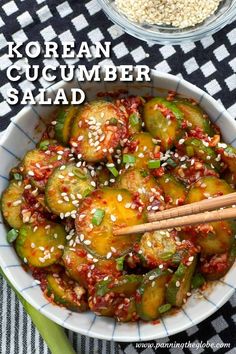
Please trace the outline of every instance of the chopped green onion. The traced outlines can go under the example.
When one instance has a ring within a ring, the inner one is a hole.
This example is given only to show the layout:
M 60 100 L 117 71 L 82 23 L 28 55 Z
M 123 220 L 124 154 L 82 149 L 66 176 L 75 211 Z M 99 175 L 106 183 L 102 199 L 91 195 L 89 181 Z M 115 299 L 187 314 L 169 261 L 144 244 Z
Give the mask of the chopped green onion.
M 172 252 L 165 252 L 159 257 L 163 260 L 166 261 L 172 258 L 173 254 Z
M 124 154 L 123 157 L 123 163 L 134 164 L 136 160 L 135 156 L 127 154 Z
M 105 215 L 105 211 L 101 209 L 96 209 L 96 210 L 93 216 L 92 220 L 92 224 L 96 226 L 99 226 L 101 224 L 103 219 Z
M 18 230 L 14 229 L 11 229 L 7 234 L 7 240 L 9 243 L 13 243 L 16 239 L 17 238 L 19 233 Z
M 173 167 L 176 167 L 177 165 L 177 164 L 173 159 L 169 158 L 166 160 L 166 162 L 167 164 Z
M 88 178 L 87 175 L 78 168 L 74 168 L 73 171 L 74 175 L 80 179 L 85 180 Z
M 86 188 L 82 195 L 84 198 L 88 196 L 93 190 L 93 188 L 89 189 L 91 188 L 87 188 L 87 190 Z
M 160 167 L 160 160 L 149 160 L 148 163 L 148 168 L 151 169 L 155 169 Z
M 126 255 L 123 256 L 116 259 L 116 268 L 118 271 L 122 271 L 124 268 L 124 262 Z
M 159 313 L 161 313 L 161 314 L 166 312 L 170 310 L 172 306 L 170 305 L 172 304 L 165 304 L 161 306 L 158 308 Z
M 109 162 L 106 166 L 111 173 L 112 173 L 114 177 L 117 177 L 119 174 L 119 172 L 113 164 L 109 164 Z
M 187 146 L 186 148 L 186 152 L 189 157 L 190 157 L 194 156 L 194 150 L 192 146 Z
M 98 285 L 97 283 L 96 291 L 96 295 L 101 296 L 103 296 L 107 294 L 110 290 L 108 286 L 111 282 L 111 279 L 106 279 L 108 280 L 103 280 L 99 281 Z
M 13 176 L 16 181 L 22 181 L 22 179 L 23 179 L 21 174 L 17 173 L 14 173 Z
M 140 120 L 138 115 L 136 113 L 132 113 L 129 117 L 129 122 L 132 127 L 134 127 L 140 124 Z
M 144 170 L 140 171 L 141 176 L 145 178 L 146 177 L 149 175 L 148 171 Z
M 44 140 L 40 142 L 39 145 L 39 149 L 45 151 L 47 150 L 50 143 L 50 141 L 48 140 Z
M 109 122 L 110 125 L 117 125 L 118 121 L 116 117 L 115 119 L 114 117 L 110 119 Z
M 197 273 L 193 276 L 191 286 L 194 289 L 196 289 L 200 287 L 205 283 L 205 279 L 202 274 L 198 273 Z

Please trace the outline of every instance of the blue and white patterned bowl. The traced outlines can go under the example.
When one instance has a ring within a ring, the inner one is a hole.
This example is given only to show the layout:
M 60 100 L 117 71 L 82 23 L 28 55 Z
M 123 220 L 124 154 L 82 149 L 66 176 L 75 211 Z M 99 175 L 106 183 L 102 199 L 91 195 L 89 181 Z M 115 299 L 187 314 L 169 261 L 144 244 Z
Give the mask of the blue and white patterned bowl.
M 64 327 L 76 332 L 96 338 L 110 340 L 126 342 L 157 339 L 183 331 L 207 318 L 224 304 L 234 292 L 236 275 L 236 263 L 222 280 L 216 282 L 206 290 L 202 299 L 192 296 L 178 313 L 174 315 L 164 316 L 157 325 L 140 322 L 128 324 L 121 324 L 110 318 L 99 317 L 90 312 L 80 314 L 71 312 L 64 308 L 52 305 L 44 297 L 38 284 L 35 283 L 31 275 L 26 273 L 21 266 L 21 263 L 12 247 L 7 243 L 6 236 L 7 228 L 3 222 L 2 216 L 0 214 L 0 265 L 7 276 L 14 286 L 26 300 L 43 314 Z M 223 107 L 207 94 L 195 86 L 177 77 L 168 74 L 152 71 L 152 83 L 132 83 L 125 84 L 119 83 L 81 83 L 80 87 L 85 90 L 88 99 L 95 98 L 97 92 L 125 88 L 135 95 L 164 95 L 170 89 L 182 95 L 193 98 L 199 102 L 203 108 L 209 115 L 212 121 L 217 123 L 221 130 L 225 141 L 232 144 L 236 143 L 236 123 Z M 26 106 L 12 121 L 10 125 L 0 140 L 0 194 L 8 184 L 8 173 L 11 167 L 15 166 L 24 155 L 26 151 L 34 147 L 45 127 L 47 120 L 54 108 L 53 106 Z M 78 82 L 60 83 L 49 88 L 47 94 L 53 98 L 57 89 L 63 86 L 69 92 L 71 87 L 78 87 Z

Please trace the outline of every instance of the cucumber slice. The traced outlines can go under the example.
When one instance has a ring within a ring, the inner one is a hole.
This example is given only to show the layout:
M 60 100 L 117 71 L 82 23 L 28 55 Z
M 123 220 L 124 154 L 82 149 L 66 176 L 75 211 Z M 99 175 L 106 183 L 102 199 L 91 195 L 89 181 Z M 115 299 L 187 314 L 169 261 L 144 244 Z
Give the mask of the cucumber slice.
M 200 179 L 192 185 L 190 189 L 186 198 L 186 203 L 192 203 L 200 201 L 209 197 L 216 197 L 222 195 L 228 194 L 233 192 L 233 190 L 227 182 L 223 180 L 213 176 L 208 176 Z
M 190 157 L 196 156 L 198 158 L 208 164 L 213 168 L 215 168 L 218 172 L 221 171 L 221 163 L 218 161 L 216 152 L 210 147 L 205 145 L 204 144 L 202 140 L 195 138 L 187 138 L 182 145 L 179 145 L 178 148 L 183 149 L 185 154 Z
M 132 166 L 136 168 L 137 169 L 147 169 L 148 171 L 148 162 L 152 159 L 154 158 L 154 150 L 156 145 L 155 145 L 153 141 L 153 137 L 149 133 L 145 132 L 143 132 L 135 134 L 131 140 L 131 151 L 127 152 L 128 156 L 131 155 L 133 159 Z
M 88 104 L 86 104 L 80 108 L 72 126 L 70 143 L 75 149 L 78 154 L 82 154 L 83 159 L 90 162 L 97 162 L 106 159 L 114 150 L 119 144 L 121 139 L 127 135 L 126 120 L 124 113 L 112 103 L 104 101 L 93 101 Z
M 219 173 L 215 170 L 214 165 L 212 168 L 211 166 L 196 158 L 193 158 L 188 161 L 184 161 L 184 163 L 177 166 L 175 168 L 173 171 L 174 176 L 179 180 L 188 185 L 190 185 L 194 183 L 201 178 L 207 176 L 214 176 L 218 178 L 219 178 Z
M 47 283 L 46 294 L 52 301 L 59 305 L 61 305 L 73 311 L 78 312 L 83 312 L 87 310 L 87 305 L 85 299 L 85 290 L 75 282 L 65 275 L 57 275 L 57 278 L 53 275 L 49 274 L 46 278 Z
M 86 196 L 94 190 L 94 187 L 91 185 L 92 179 L 89 173 L 84 171 L 82 168 L 78 168 L 75 164 L 68 164 L 62 168 L 60 167 L 56 168 L 49 178 L 46 185 L 45 192 L 45 199 L 48 207 L 54 214 L 59 215 L 62 213 L 65 215 L 77 209 L 82 198 Z M 80 198 L 79 200 L 78 195 Z
M 204 254 L 216 254 L 223 253 L 227 251 L 231 248 L 236 230 L 236 223 L 233 221 L 220 221 L 218 222 L 214 222 L 209 224 L 210 228 L 207 233 L 204 227 L 202 232 L 200 227 L 200 229 L 196 228 L 198 227 L 193 228 L 191 232 L 184 233 L 183 239 L 193 238 L 194 242 L 201 246 L 201 252 Z M 205 199 L 209 197 L 214 197 L 231 193 L 233 190 L 224 180 L 211 176 L 200 178 L 196 183 L 194 183 L 191 187 L 188 194 L 186 199 L 186 203 L 193 203 Z
M 96 284 L 96 295 L 99 296 L 104 296 L 108 293 L 110 292 L 114 292 L 116 294 L 123 294 L 126 296 L 130 296 L 134 295 L 141 282 L 143 277 L 140 275 L 125 275 L 123 276 L 122 276 L 117 279 L 111 278 L 106 280 L 102 280 Z
M 47 221 L 44 225 L 41 224 L 36 227 L 32 225 L 23 225 L 19 231 L 19 235 L 16 240 L 16 251 L 20 258 L 32 266 L 41 268 L 49 266 L 55 263 L 62 257 L 63 251 L 64 246 L 66 241 L 66 233 L 63 226 L 58 224 Z
M 207 280 L 217 280 L 221 278 L 227 273 L 234 263 L 236 258 L 236 242 L 234 242 L 229 252 L 218 255 L 214 255 L 209 257 L 202 257 L 201 259 L 200 268 L 201 272 Z
M 210 120 L 201 108 L 200 106 L 192 104 L 192 103 L 186 100 L 179 100 L 175 101 L 176 106 L 180 109 L 184 116 L 183 118 L 188 122 L 192 124 L 191 125 L 190 129 L 201 128 L 203 132 L 210 136 L 212 136 L 217 133 L 216 132 L 213 127 Z
M 21 213 L 21 206 L 23 201 L 24 201 L 23 197 L 24 187 L 22 182 L 20 181 L 11 181 L 10 183 L 4 192 L 3 192 L 1 200 L 1 207 L 3 215 L 5 219 L 10 226 L 15 229 L 19 229 L 22 225 L 23 223 Z
M 76 107 L 71 105 L 66 107 L 65 107 L 59 111 L 56 117 L 55 134 L 56 139 L 60 141 L 60 142 L 64 144 L 68 144 L 70 138 L 71 128 L 76 115 L 78 111 L 78 107 Z
M 151 191 L 154 190 L 159 191 L 159 188 L 155 178 L 151 175 L 145 170 L 129 169 L 128 170 L 124 170 L 119 176 L 115 185 L 118 188 L 123 188 L 128 190 L 132 193 L 138 195 L 139 195 L 140 199 L 146 204 L 151 202 L 149 202 L 150 197 L 155 194 Z
M 175 104 L 175 103 L 170 102 L 163 98 L 157 97 L 145 103 L 144 108 L 144 119 L 146 128 L 150 133 L 153 137 L 161 140 L 161 145 L 164 150 L 170 149 L 173 145 L 180 137 L 182 135 L 181 130 L 181 125 L 183 118 L 183 114 Z
M 129 191 L 122 189 L 105 188 L 92 192 L 90 196 L 84 199 L 79 209 L 75 223 L 78 236 L 83 233 L 84 237 L 84 244 L 86 248 L 90 252 L 97 258 L 103 258 L 118 257 L 128 252 L 132 247 L 134 243 L 139 241 L 140 236 L 136 234 L 128 236 L 113 236 L 112 232 L 113 228 L 118 228 L 122 226 L 134 225 L 142 223 L 146 220 L 146 214 L 142 212 L 142 214 L 135 209 L 132 209 L 133 201 L 132 196 Z M 104 216 L 102 222 L 97 226 L 92 224 L 94 213 L 97 209 L 104 210 Z
M 176 251 L 176 245 L 174 237 L 167 231 L 156 231 L 152 232 L 147 232 L 142 236 L 140 244 L 140 250 L 142 251 L 142 255 L 147 263 L 148 264 L 157 266 L 157 265 L 166 263 L 171 260 L 174 255 Z
M 138 313 L 141 319 L 145 321 L 149 321 L 156 320 L 161 314 L 159 311 L 160 305 L 161 307 L 165 303 L 166 285 L 169 280 L 171 275 L 170 271 L 166 270 L 162 270 L 158 269 L 153 270 L 146 274 L 143 280 L 141 285 L 137 291 L 138 295 L 138 299 L 136 304 Z
M 135 299 L 131 297 L 130 299 L 129 297 L 129 301 L 123 302 L 121 307 L 121 304 L 117 305 L 116 310 L 115 308 L 114 314 L 115 318 L 120 322 L 126 322 L 137 321 L 138 318 L 137 313 L 136 303 Z
M 89 261 L 87 257 L 87 252 L 83 246 L 77 243 L 76 247 L 71 248 L 73 247 L 67 246 L 65 247 L 62 259 L 64 263 L 64 265 L 69 276 L 71 278 L 76 281 L 80 284 L 85 287 L 87 287 L 87 273 L 88 269 Z
M 165 202 L 169 204 L 174 206 L 183 204 L 185 200 L 187 192 L 185 186 L 179 181 L 171 174 L 166 174 L 159 178 L 158 179 L 158 183 L 163 190 L 164 192 L 165 198 Z
M 229 169 L 232 173 L 234 177 L 235 180 L 236 178 L 236 148 L 230 145 L 222 144 L 224 147 L 221 146 L 221 143 L 219 143 L 216 149 L 216 150 L 221 156 L 221 160 L 227 165 Z
M 197 257 L 195 256 L 193 260 L 189 266 L 185 265 L 182 262 L 172 277 L 167 287 L 166 296 L 166 301 L 172 305 L 175 306 L 180 307 L 184 304 L 184 299 L 186 299 L 187 294 L 190 290 L 191 289 L 191 285 L 192 277 L 196 268 L 197 261 Z
M 68 161 L 69 157 L 67 156 L 70 154 L 70 150 L 63 147 L 59 145 L 50 145 L 47 151 L 36 149 L 28 151 L 25 156 L 23 160 L 23 171 L 25 178 L 29 178 L 31 183 L 41 190 L 44 191 L 47 181 L 49 177 L 55 168 L 64 164 Z M 60 154 L 57 153 L 60 152 Z

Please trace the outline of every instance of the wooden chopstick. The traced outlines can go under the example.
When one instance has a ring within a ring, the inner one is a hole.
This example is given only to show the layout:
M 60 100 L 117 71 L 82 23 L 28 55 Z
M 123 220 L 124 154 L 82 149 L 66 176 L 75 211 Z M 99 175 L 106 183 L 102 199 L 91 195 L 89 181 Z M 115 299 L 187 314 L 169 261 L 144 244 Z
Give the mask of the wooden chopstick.
M 197 224 L 201 224 L 210 222 L 226 220 L 236 218 L 236 208 L 226 208 L 228 209 L 216 210 L 197 214 L 189 216 L 190 215 L 174 218 L 142 224 L 113 230 L 113 235 L 125 235 L 138 233 L 142 233 L 151 231 L 158 230 L 170 229 L 176 227 L 180 227 L 189 225 L 189 226 Z
M 176 207 L 159 212 L 154 213 L 150 213 L 148 216 L 148 220 L 151 222 L 156 221 L 167 219 L 189 215 L 197 214 L 205 211 L 209 211 L 217 209 L 223 207 L 231 206 L 235 204 L 236 206 L 236 192 L 229 194 L 204 200 L 190 204 L 185 205 Z

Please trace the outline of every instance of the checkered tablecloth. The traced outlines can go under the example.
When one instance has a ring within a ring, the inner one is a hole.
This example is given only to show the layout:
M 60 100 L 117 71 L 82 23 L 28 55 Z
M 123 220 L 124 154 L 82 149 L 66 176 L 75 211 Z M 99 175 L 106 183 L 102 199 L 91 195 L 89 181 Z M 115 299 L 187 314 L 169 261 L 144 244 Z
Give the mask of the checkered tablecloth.
M 108 20 L 101 10 L 96 0 L 1 0 L 0 5 L 0 132 L 6 128 L 10 120 L 21 108 L 20 106 L 9 106 L 5 100 L 7 90 L 12 87 L 23 90 L 27 87 L 32 88 L 35 95 L 40 87 L 47 87 L 47 83 L 42 78 L 33 83 L 27 82 L 23 76 L 21 81 L 16 84 L 10 83 L 6 77 L 6 70 L 13 62 L 6 56 L 7 41 L 37 41 L 41 43 L 52 40 L 58 42 L 74 40 L 78 43 L 84 40 L 92 46 L 94 41 L 112 40 L 112 58 L 101 63 L 128 64 L 146 64 L 153 68 L 181 76 L 205 90 L 224 104 L 235 119 L 236 115 L 236 21 L 213 36 L 208 37 L 196 43 L 187 43 L 180 46 L 162 46 L 145 43 L 126 34 Z M 47 347 L 31 323 L 30 319 L 24 312 L 14 294 L 2 279 L 0 281 L 0 354 L 39 354 L 48 353 Z M 197 326 L 172 337 L 164 339 L 158 342 L 193 342 L 230 343 L 230 348 L 217 350 L 207 349 L 206 353 L 236 353 L 236 310 L 236 295 L 230 301 L 212 316 Z M 98 340 L 90 339 L 71 332 L 67 332 L 70 339 L 78 353 L 122 353 L 133 354 L 140 353 L 151 354 L 155 352 L 151 349 L 137 348 L 132 344 L 119 344 Z M 194 350 L 186 349 L 164 349 L 157 352 L 178 354 L 187 353 L 201 354 L 205 349 Z M 80 64 L 85 64 L 90 68 L 98 60 L 80 60 Z M 65 62 L 61 59 L 50 60 L 56 66 Z M 28 62 L 42 65 L 42 57 Z M 24 68 L 25 58 L 19 60 L 18 64 Z

